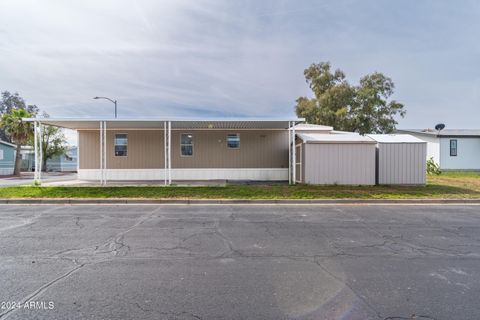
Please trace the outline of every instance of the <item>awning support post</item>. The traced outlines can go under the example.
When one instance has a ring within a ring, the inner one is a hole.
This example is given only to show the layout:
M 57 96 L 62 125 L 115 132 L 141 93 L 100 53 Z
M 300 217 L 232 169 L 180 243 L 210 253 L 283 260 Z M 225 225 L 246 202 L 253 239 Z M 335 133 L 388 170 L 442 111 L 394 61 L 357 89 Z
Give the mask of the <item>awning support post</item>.
M 34 183 L 37 184 L 38 182 L 38 146 L 37 127 L 37 121 L 34 121 L 34 161 L 35 165 L 34 170 Z
M 171 185 L 172 180 L 171 171 L 171 121 L 168 121 L 168 185 Z
M 291 178 L 291 131 L 291 123 L 289 120 L 288 125 L 288 149 L 288 158 L 289 162 L 288 167 L 288 172 L 289 184 L 291 184 L 292 183 Z
M 99 170 L 100 185 L 103 185 L 103 121 L 100 121 L 99 133 L 100 145 L 100 149 L 99 168 L 100 172 Z
M 43 167 L 43 144 L 42 129 L 42 125 L 40 121 L 38 124 L 38 129 L 39 153 L 39 159 L 38 164 L 39 168 L 38 173 L 38 183 L 41 184 L 42 171 Z
M 104 171 L 103 182 L 106 187 L 107 181 L 107 123 L 108 122 L 104 121 L 103 128 L 104 131 L 103 144 L 104 142 L 103 151 L 104 152 L 103 157 L 104 161 L 103 166 Z
M 293 170 L 293 174 L 292 182 L 295 186 L 296 182 L 296 160 L 297 162 L 296 155 L 296 150 L 295 135 L 296 137 L 295 130 L 295 123 L 292 127 L 292 146 Z
M 166 187 L 167 183 L 167 123 L 168 122 L 164 121 L 164 159 L 164 184 Z

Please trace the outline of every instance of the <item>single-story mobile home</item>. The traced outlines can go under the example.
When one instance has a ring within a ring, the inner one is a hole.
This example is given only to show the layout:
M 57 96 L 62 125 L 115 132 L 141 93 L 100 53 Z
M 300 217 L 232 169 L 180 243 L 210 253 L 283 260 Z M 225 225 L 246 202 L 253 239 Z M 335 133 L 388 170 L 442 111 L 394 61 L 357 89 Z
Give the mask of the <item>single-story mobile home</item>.
M 77 147 L 69 147 L 64 154 L 57 156 L 52 157 L 52 158 L 47 160 L 46 166 L 47 171 L 60 172 L 75 172 L 77 169 Z
M 12 175 L 14 171 L 15 159 L 15 153 L 16 145 L 0 140 L 0 176 L 7 175 Z
M 440 169 L 445 170 L 480 170 L 480 130 L 474 129 L 444 129 L 440 131 L 429 129 L 403 129 L 396 132 L 409 134 L 427 142 L 427 159 L 433 158 L 435 162 L 439 164 Z
M 295 181 L 293 167 L 295 126 L 301 123 L 303 119 L 277 120 L 251 119 L 231 120 L 196 120 L 112 119 L 112 120 L 32 118 L 26 120 L 35 122 L 37 134 L 43 124 L 76 130 L 78 134 L 78 178 L 82 180 L 99 180 L 103 182 L 110 180 L 161 180 L 168 185 L 173 180 L 211 180 L 215 179 L 234 180 Z M 327 131 L 332 127 L 324 127 L 322 131 Z

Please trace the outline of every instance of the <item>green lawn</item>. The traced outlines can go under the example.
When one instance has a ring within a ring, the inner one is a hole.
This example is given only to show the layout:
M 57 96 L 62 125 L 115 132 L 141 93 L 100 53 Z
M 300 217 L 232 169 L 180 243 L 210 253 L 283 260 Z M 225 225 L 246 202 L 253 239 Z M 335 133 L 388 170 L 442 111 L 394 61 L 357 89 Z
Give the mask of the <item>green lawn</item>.
M 471 199 L 480 198 L 480 173 L 447 172 L 441 175 L 428 177 L 428 184 L 424 186 L 323 186 L 297 185 L 292 186 L 279 184 L 269 185 L 229 185 L 225 187 L 171 187 L 155 186 L 125 187 L 44 187 L 28 186 L 8 187 L 0 188 L 0 198 L 139 198 L 162 199 L 335 199 L 344 198 L 367 199 L 408 199 L 431 198 L 450 198 L 454 199 L 465 198 Z

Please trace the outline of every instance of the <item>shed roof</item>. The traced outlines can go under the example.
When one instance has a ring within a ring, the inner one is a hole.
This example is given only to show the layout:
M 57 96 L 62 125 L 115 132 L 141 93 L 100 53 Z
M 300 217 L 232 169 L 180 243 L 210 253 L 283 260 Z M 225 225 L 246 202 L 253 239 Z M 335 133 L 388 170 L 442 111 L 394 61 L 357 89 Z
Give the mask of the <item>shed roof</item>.
M 0 140 L 0 144 L 3 144 L 11 147 L 16 148 L 16 145 L 2 140 Z
M 311 124 L 304 123 L 300 123 L 295 126 L 295 130 L 298 131 L 303 131 L 301 130 L 310 131 L 332 131 L 333 129 L 334 128 L 330 126 Z
M 318 134 L 312 133 L 306 134 L 302 133 L 298 133 L 297 136 L 305 143 L 360 143 L 375 144 L 376 142 L 372 139 L 366 136 L 359 135 L 353 134 Z
M 426 142 L 420 139 L 408 134 L 368 134 L 370 135 L 366 135 L 379 143 L 426 143 Z
M 147 119 L 88 119 L 82 118 L 78 119 L 72 118 L 26 118 L 25 121 L 38 121 L 43 124 L 76 130 L 99 129 L 99 122 L 103 121 L 107 122 L 107 129 L 155 129 L 164 128 L 165 121 L 171 121 L 171 128 L 174 129 L 287 129 L 292 123 L 297 124 L 305 120 L 303 119 L 251 119 L 247 118 L 229 119 L 187 119 L 171 118 L 157 119 L 153 118 Z

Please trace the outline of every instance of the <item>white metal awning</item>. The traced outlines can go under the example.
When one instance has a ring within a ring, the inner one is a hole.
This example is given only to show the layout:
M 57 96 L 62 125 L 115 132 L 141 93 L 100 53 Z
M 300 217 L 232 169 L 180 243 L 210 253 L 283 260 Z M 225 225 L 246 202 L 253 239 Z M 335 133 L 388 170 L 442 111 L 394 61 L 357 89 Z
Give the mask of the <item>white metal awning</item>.
M 122 119 L 89 119 L 61 118 L 27 118 L 23 120 L 32 122 L 36 121 L 43 124 L 55 126 L 68 129 L 79 130 L 98 129 L 100 121 L 107 121 L 107 129 L 163 129 L 165 123 L 170 121 L 172 130 L 179 129 L 288 129 L 293 125 L 303 122 L 305 119 L 212 119 Z

